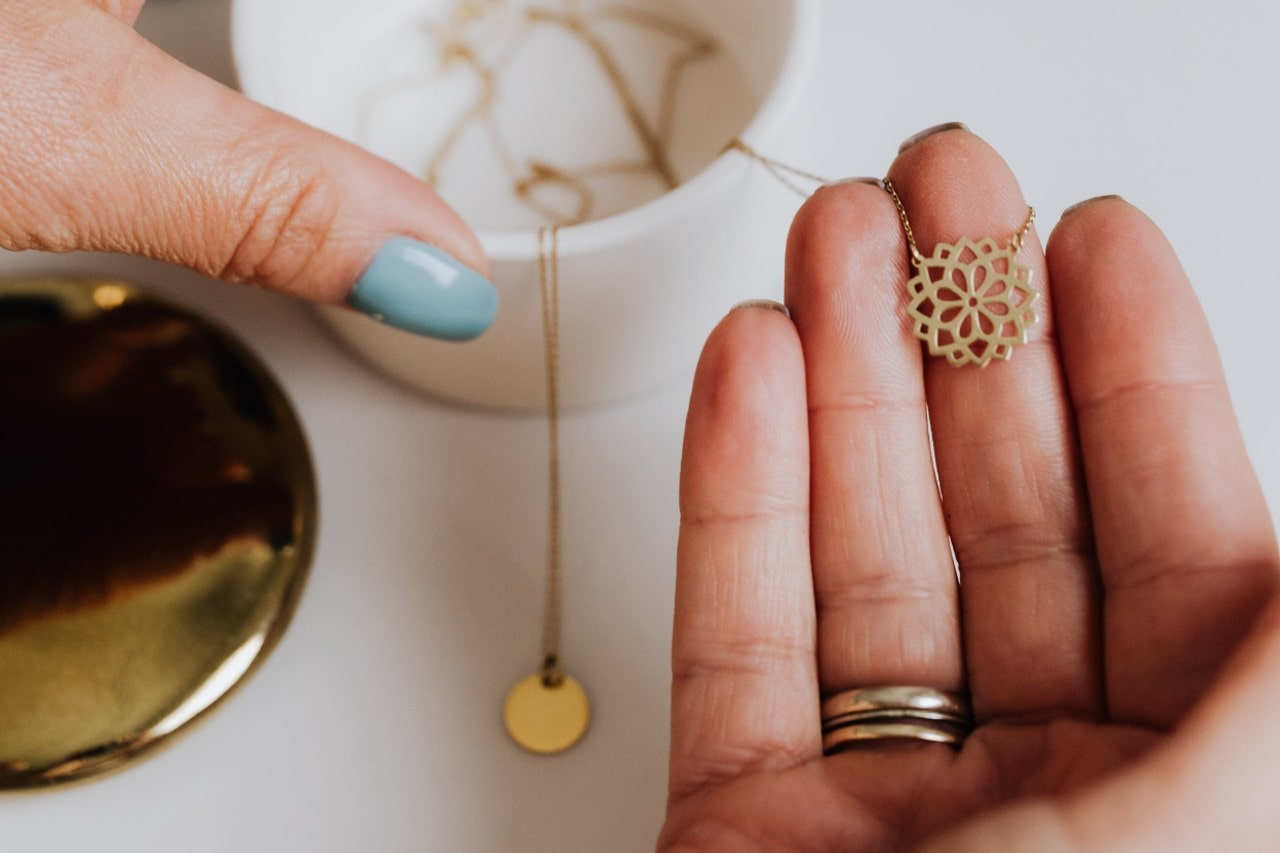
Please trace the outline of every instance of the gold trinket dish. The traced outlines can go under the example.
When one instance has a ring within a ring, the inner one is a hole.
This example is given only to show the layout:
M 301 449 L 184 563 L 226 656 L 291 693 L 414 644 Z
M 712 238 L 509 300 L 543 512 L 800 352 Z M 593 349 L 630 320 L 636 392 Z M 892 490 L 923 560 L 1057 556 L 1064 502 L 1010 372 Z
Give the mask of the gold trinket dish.
M 201 716 L 260 663 L 288 624 L 307 575 L 315 536 L 316 500 L 311 461 L 300 425 L 280 388 L 252 354 L 216 326 L 119 282 L 89 279 L 36 278 L 0 281 L 0 631 L 0 789 L 30 788 L 79 779 L 120 766 L 163 743 Z

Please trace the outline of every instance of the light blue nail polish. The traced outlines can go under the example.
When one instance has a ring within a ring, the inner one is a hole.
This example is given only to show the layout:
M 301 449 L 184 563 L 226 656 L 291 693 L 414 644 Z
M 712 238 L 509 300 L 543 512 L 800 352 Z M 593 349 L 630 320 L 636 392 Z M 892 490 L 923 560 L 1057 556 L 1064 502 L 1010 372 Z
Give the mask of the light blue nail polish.
M 434 338 L 460 341 L 473 339 L 489 328 L 496 314 L 498 301 L 496 289 L 489 281 L 436 247 L 405 237 L 396 237 L 385 243 L 351 291 L 348 302 L 354 308 L 392 327 Z

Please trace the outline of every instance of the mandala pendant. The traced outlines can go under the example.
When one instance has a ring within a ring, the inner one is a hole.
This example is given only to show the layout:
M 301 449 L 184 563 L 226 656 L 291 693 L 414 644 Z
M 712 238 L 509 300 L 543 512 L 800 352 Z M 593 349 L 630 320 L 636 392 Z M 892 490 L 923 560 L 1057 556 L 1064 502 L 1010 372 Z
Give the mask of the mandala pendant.
M 943 356 L 955 367 L 972 364 L 985 368 L 994 359 L 1009 360 L 1015 345 L 1025 343 L 1028 331 L 1038 321 L 1034 306 L 1039 295 L 1031 288 L 1032 270 L 1016 260 L 1021 239 L 1002 249 L 991 237 L 976 242 L 962 237 L 956 244 L 937 244 L 931 257 L 919 256 L 913 259 L 917 274 L 907 283 L 910 300 L 908 310 L 915 336 L 928 344 L 930 355 Z

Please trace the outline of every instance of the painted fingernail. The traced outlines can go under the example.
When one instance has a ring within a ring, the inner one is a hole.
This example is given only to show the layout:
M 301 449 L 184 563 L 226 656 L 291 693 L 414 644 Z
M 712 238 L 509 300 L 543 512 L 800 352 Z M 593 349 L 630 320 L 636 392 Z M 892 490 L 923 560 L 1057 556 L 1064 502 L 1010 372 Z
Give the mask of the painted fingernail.
M 396 237 L 385 243 L 349 294 L 348 303 L 356 309 L 389 326 L 432 338 L 459 341 L 474 339 L 488 329 L 496 314 L 498 302 L 497 291 L 488 280 L 434 246 L 405 237 Z
M 927 138 L 943 132 L 955 130 L 961 130 L 968 131 L 969 129 L 967 125 L 961 122 L 948 122 L 931 127 L 912 136 L 902 143 L 899 148 L 899 155 Z
M 834 181 L 826 186 L 839 186 L 853 184 L 864 184 L 874 186 L 884 190 L 884 184 L 882 179 L 874 177 L 852 177 Z
M 740 302 L 731 309 L 735 311 L 747 309 L 765 309 L 777 311 L 790 319 L 790 314 L 789 310 L 785 305 L 775 301 L 766 299 L 757 299 Z
M 1062 214 L 1063 218 L 1095 202 L 1107 200 L 1123 200 L 1122 196 L 1115 194 L 1108 194 L 1094 197 L 1077 203 L 1068 207 Z

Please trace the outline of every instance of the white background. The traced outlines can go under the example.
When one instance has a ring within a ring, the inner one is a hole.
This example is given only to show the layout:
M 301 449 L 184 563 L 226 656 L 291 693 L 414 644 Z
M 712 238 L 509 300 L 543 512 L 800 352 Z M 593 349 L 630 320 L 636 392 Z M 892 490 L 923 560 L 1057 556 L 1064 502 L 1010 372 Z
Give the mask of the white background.
M 305 307 L 261 292 L 220 285 L 133 258 L 0 256 L 0 272 L 47 270 L 118 273 L 137 279 L 235 328 L 273 368 L 294 400 L 311 438 L 321 488 L 322 526 L 314 573 L 293 627 L 267 665 L 214 715 L 167 750 L 122 774 L 58 792 L 0 797 L 0 850 L 222 851 L 641 851 L 651 849 L 663 811 L 667 735 L 667 655 L 673 576 L 678 455 L 688 376 L 658 395 L 603 412 L 570 417 L 565 424 L 566 662 L 592 692 L 597 717 L 589 736 L 575 752 L 552 760 L 529 757 L 507 743 L 498 712 L 506 687 L 536 664 L 543 563 L 545 426 L 540 419 L 487 415 L 447 408 L 411 395 L 368 372 L 321 330 Z M 1219 2 L 831 0 L 809 105 L 816 117 L 814 170 L 829 175 L 882 175 L 902 138 L 940 121 L 962 119 L 1005 153 L 1042 215 L 1041 235 L 1066 205 L 1088 196 L 1119 192 L 1164 226 L 1193 277 L 1221 346 L 1246 438 L 1273 507 L 1280 507 L 1280 398 L 1275 381 L 1280 294 L 1274 247 L 1280 228 L 1280 160 L 1277 156 L 1280 4 L 1242 0 Z M 225 0 L 153 0 L 140 28 L 198 67 L 230 80 Z

